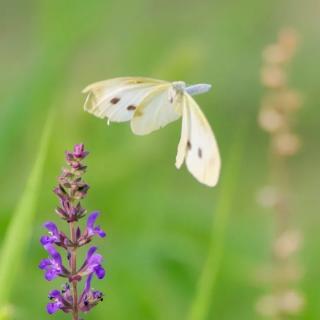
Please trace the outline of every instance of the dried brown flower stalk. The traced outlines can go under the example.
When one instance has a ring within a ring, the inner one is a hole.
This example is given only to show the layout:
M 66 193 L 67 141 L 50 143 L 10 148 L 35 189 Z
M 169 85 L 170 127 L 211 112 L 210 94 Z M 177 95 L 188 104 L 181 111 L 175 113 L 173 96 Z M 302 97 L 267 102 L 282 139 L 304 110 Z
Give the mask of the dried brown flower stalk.
M 282 320 L 298 315 L 302 310 L 304 303 L 304 299 L 301 293 L 295 288 L 302 274 L 301 269 L 295 258 L 297 253 L 301 246 L 302 236 L 300 231 L 292 227 L 291 222 L 292 213 L 288 199 L 289 188 L 287 166 L 287 159 L 299 151 L 301 144 L 300 137 L 293 131 L 293 122 L 295 114 L 302 104 L 300 93 L 288 87 L 287 67 L 295 53 L 298 43 L 297 34 L 292 30 L 284 30 L 279 33 L 277 42 L 266 47 L 263 53 L 263 66 L 261 72 L 261 81 L 266 91 L 261 104 L 258 120 L 260 127 L 270 135 L 270 163 L 271 185 L 263 188 L 258 195 L 258 201 L 262 205 L 273 209 L 276 228 L 272 246 L 272 265 L 269 272 L 263 273 L 272 288 L 271 292 L 261 297 L 255 305 L 258 313 L 268 318 Z

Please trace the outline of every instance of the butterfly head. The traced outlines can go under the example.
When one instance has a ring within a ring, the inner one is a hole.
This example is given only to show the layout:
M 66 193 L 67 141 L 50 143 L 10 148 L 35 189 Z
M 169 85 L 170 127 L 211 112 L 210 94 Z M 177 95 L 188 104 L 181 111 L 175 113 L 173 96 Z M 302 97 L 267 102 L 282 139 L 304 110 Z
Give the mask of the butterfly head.
M 182 81 L 175 81 L 177 82 L 173 82 L 172 85 L 174 89 L 175 90 L 180 93 L 184 92 L 186 88 L 186 83 Z

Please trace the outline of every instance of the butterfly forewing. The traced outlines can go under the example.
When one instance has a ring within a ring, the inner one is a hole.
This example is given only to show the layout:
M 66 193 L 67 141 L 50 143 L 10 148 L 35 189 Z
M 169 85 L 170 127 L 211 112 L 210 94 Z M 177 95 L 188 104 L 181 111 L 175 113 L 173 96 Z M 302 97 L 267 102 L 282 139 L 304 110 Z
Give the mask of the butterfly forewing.
M 146 78 L 118 78 L 116 79 L 104 81 L 91 85 L 84 90 L 84 92 L 89 92 L 85 105 L 85 110 L 101 118 L 108 118 L 109 121 L 116 122 L 122 122 L 131 120 L 137 107 L 143 100 L 147 96 L 165 82 Z

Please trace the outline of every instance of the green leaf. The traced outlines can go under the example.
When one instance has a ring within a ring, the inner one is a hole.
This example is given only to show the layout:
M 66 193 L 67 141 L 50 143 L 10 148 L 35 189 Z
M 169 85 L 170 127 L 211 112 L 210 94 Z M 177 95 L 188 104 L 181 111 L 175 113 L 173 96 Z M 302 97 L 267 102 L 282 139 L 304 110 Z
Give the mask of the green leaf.
M 36 210 L 36 205 L 39 193 L 48 146 L 53 120 L 53 114 L 49 114 L 48 119 L 43 130 L 38 153 L 26 185 L 25 189 L 13 215 L 5 236 L 1 252 L 0 275 L 0 309 L 6 306 L 10 298 L 11 291 L 14 285 L 15 279 L 21 267 L 23 259 L 33 228 L 33 222 Z

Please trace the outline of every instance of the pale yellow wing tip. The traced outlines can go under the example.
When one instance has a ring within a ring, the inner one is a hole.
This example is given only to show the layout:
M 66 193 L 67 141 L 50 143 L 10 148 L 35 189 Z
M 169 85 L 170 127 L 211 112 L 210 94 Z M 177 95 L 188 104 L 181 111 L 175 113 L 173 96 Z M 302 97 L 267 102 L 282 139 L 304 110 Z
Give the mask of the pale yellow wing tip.
M 93 94 L 91 91 L 88 93 L 83 106 L 84 111 L 85 111 L 96 116 L 97 117 L 102 119 L 105 118 L 101 113 L 96 110 L 96 103 L 94 100 Z
M 85 94 L 91 91 L 91 89 L 92 85 L 89 85 L 85 87 L 81 92 L 81 93 Z
M 206 179 L 200 178 L 196 176 L 190 171 L 188 170 L 195 179 L 202 184 L 207 186 L 210 187 L 214 187 L 218 184 L 220 176 L 220 166 L 219 169 L 217 173 L 211 178 L 210 179 Z M 178 170 L 179 170 L 184 162 L 184 160 L 181 161 L 181 159 L 176 159 L 175 166 Z
M 210 187 L 215 187 L 218 183 L 220 179 L 221 169 L 221 163 L 219 160 L 219 163 L 215 170 L 214 169 L 215 173 L 213 175 L 207 178 L 204 178 L 202 182 L 201 179 L 198 179 L 200 182 Z
M 176 158 L 175 165 L 175 167 L 179 170 L 181 167 L 184 161 L 184 159 L 180 159 Z
M 194 176 L 199 183 L 200 181 L 200 183 L 209 187 L 213 187 L 217 186 L 217 185 L 219 181 L 219 175 L 221 174 L 218 174 L 218 175 L 211 179 L 203 179 L 205 180 L 196 177 Z
M 204 181 L 202 182 L 199 180 L 201 183 L 209 187 L 213 187 L 217 186 L 217 185 L 219 181 L 219 177 L 216 178 L 212 181 L 206 181 L 208 182 Z
M 191 173 L 194 178 L 200 183 L 204 185 L 209 187 L 213 187 L 217 186 L 218 182 L 219 182 L 219 178 L 220 174 L 216 177 L 214 177 L 214 179 L 209 180 L 205 180 L 197 177 L 195 176 Z M 181 164 L 179 167 L 179 164 L 176 163 L 176 168 L 179 169 L 181 168 Z
M 192 172 L 190 172 L 196 180 L 202 184 L 207 186 L 210 187 L 214 187 L 218 184 L 220 176 L 220 167 L 215 173 L 210 175 L 211 176 L 199 177 L 195 176 Z
M 86 98 L 84 103 L 83 107 L 85 111 L 90 111 L 90 108 L 88 108 L 89 101 L 90 99 L 90 95 L 92 94 L 89 93 Z
M 92 113 L 91 111 L 92 107 L 92 105 L 90 109 L 90 107 L 88 107 L 91 95 L 92 94 L 91 89 L 91 85 L 90 85 L 86 87 L 81 91 L 81 93 L 86 94 L 87 94 L 87 96 L 84 103 L 83 108 L 86 111 L 90 113 Z
M 149 129 L 147 132 L 146 130 L 144 131 L 138 130 L 133 124 L 133 118 L 130 123 L 130 127 L 133 134 L 140 136 L 146 135 L 150 133 Z

